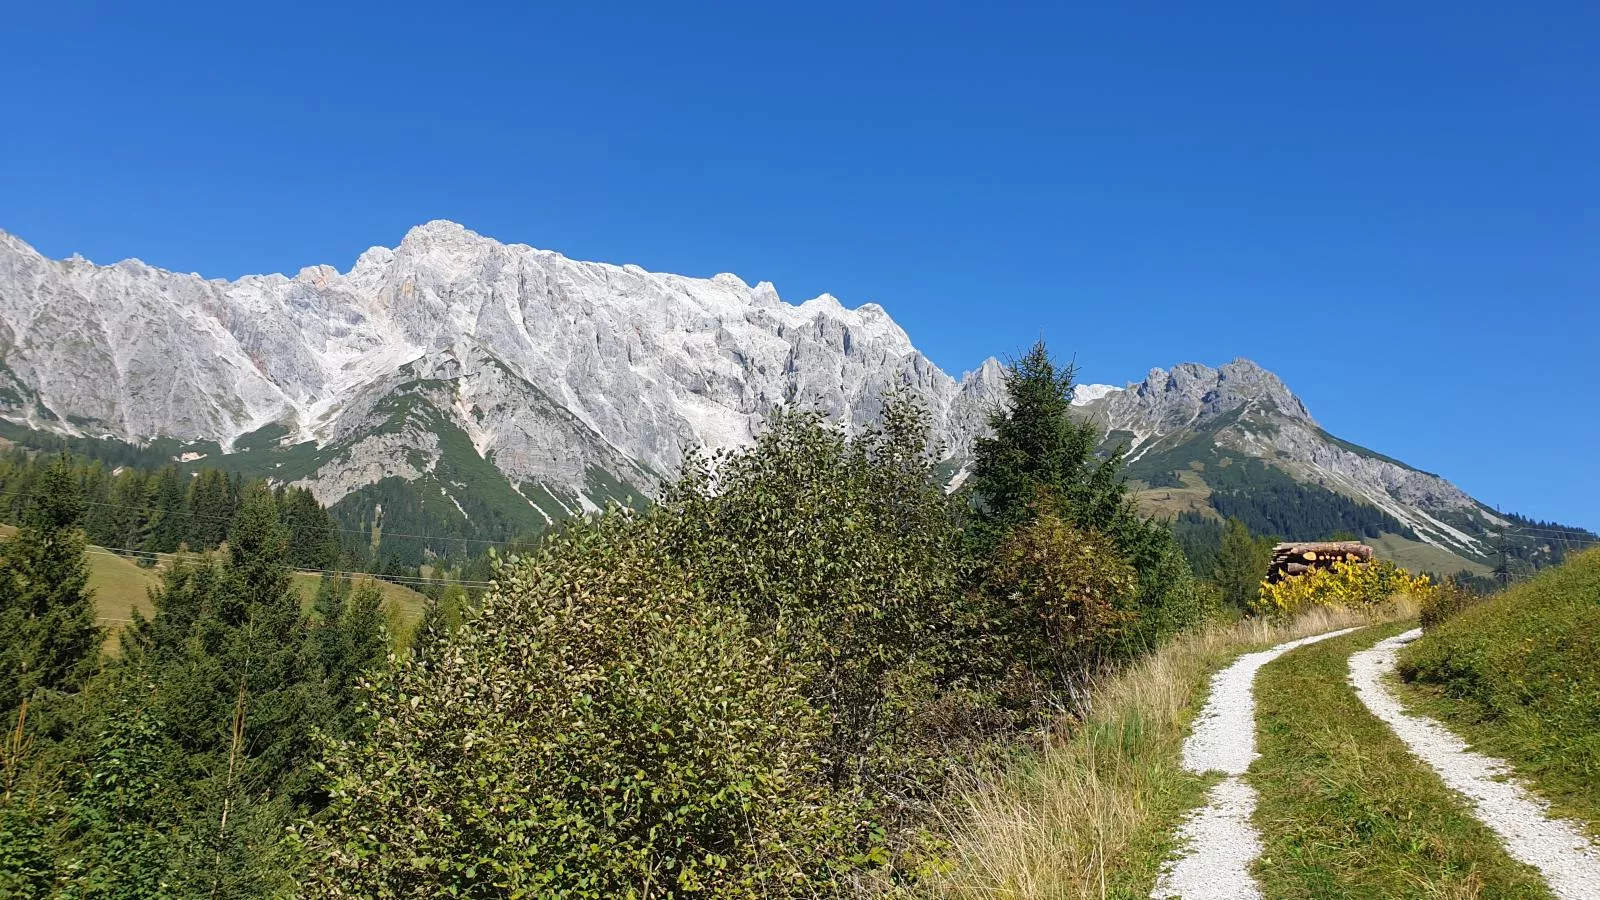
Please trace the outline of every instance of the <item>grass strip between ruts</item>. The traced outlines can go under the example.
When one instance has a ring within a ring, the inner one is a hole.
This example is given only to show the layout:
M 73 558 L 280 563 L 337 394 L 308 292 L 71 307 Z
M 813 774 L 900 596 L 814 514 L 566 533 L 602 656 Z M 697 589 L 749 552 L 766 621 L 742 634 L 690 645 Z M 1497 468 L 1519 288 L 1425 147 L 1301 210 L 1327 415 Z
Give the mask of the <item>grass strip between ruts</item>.
M 1472 817 L 1464 799 L 1455 795 L 1382 723 L 1364 708 L 1348 682 L 1349 655 L 1412 626 L 1408 624 L 1381 626 L 1297 650 L 1264 667 L 1256 683 L 1258 748 L 1261 755 L 1246 778 L 1261 794 L 1254 820 L 1266 850 L 1254 869 L 1265 896 L 1276 898 L 1545 898 L 1551 896 L 1536 872 L 1508 856 L 1493 833 Z

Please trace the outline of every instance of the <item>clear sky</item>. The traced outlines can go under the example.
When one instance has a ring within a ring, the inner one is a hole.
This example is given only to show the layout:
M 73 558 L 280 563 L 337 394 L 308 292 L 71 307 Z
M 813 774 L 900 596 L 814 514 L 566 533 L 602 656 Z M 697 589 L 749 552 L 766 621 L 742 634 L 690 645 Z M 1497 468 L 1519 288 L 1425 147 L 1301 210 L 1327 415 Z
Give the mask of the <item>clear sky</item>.
M 0 72 L 6 95 L 0 139 L 0 225 L 55 257 L 79 252 L 102 264 L 134 255 L 156 265 L 220 278 L 327 262 L 346 269 L 366 246 L 396 243 L 408 227 L 434 217 L 569 255 L 702 276 L 724 271 L 774 283 L 793 302 L 827 291 L 851 306 L 881 302 L 934 361 L 955 374 L 1044 336 L 1061 355 L 1075 354 L 1087 380 L 1120 383 L 1177 362 L 1251 358 L 1281 374 L 1331 432 L 1447 476 L 1486 502 L 1540 517 L 1600 528 L 1600 4 L 1340 3 L 869 6 L 861 4 L 521 4 L 517 12 L 458 4 L 95 4 L 13 3 L 0 18 Z

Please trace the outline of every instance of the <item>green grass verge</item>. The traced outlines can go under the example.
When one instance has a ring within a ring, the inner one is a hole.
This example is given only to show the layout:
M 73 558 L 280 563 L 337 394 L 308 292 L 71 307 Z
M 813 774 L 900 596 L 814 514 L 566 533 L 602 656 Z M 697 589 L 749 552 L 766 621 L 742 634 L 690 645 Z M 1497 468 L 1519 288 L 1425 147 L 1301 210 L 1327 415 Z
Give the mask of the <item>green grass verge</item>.
M 1146 897 L 1154 884 L 1161 865 L 1175 849 L 1174 829 L 1190 810 L 1202 804 L 1214 778 L 1196 776 L 1181 768 L 1181 748 L 1191 720 L 1205 699 L 1210 675 L 1243 652 L 1359 622 L 1355 615 L 1319 610 L 1300 620 L 1280 626 L 1260 620 L 1249 620 L 1183 635 L 1095 687 L 1090 715 L 1080 723 L 1065 722 L 1043 747 L 1017 753 L 993 768 L 971 773 L 971 787 L 955 800 L 945 836 L 949 843 L 944 865 L 916 887 L 915 896 L 933 898 Z
M 1402 695 L 1418 712 L 1435 717 L 1471 743 L 1476 751 L 1507 760 L 1536 791 L 1550 800 L 1556 813 L 1585 822 L 1591 834 L 1600 837 L 1600 550 L 1591 550 L 1466 610 L 1433 629 L 1401 653 L 1400 673 L 1409 684 Z
M 1470 816 L 1466 802 L 1452 793 L 1384 724 L 1367 712 L 1348 683 L 1348 656 L 1412 625 L 1408 623 L 1368 629 L 1293 651 L 1263 669 L 1256 682 L 1258 746 L 1261 755 L 1247 777 L 1260 794 L 1255 820 L 1266 850 L 1254 868 L 1265 896 L 1276 898 L 1356 898 L 1445 897 L 1546 898 L 1550 895 L 1536 872 L 1507 856 L 1494 834 Z

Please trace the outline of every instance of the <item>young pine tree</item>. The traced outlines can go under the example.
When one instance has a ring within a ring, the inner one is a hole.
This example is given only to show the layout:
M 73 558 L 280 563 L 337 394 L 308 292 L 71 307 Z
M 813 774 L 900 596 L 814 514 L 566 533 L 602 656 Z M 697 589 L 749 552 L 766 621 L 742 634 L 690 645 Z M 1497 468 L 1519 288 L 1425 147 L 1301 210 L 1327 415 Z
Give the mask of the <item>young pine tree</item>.
M 96 623 L 83 535 L 79 527 L 83 509 L 76 480 L 64 457 L 40 473 L 16 536 L 0 547 L 0 710 L 11 711 L 35 691 L 76 691 L 97 666 L 102 635 Z
M 978 503 L 980 522 L 995 541 L 1006 530 L 1033 517 L 1033 505 L 1042 491 L 1064 503 L 1075 525 L 1107 531 L 1132 524 L 1120 472 L 1120 453 L 1101 458 L 1095 453 L 1099 435 L 1091 423 L 1074 418 L 1070 412 L 1076 368 L 1056 365 L 1042 340 L 1009 366 L 1006 373 L 1007 404 L 989 417 L 993 435 L 978 441 L 970 484 Z
M 1075 368 L 1056 364 L 1042 340 L 1007 368 L 1006 379 L 1008 403 L 990 417 L 992 436 L 978 441 L 970 484 L 977 511 L 979 543 L 990 552 L 1013 530 L 1048 510 L 1076 528 L 1108 536 L 1138 573 L 1138 591 L 1128 600 L 1127 617 L 1115 652 L 1125 654 L 1149 649 L 1168 634 L 1195 621 L 1205 612 L 1205 601 L 1168 526 L 1140 515 L 1121 478 L 1121 450 L 1102 456 L 1097 454 L 1098 432 L 1093 424 L 1071 415 Z
M 1245 523 L 1236 518 L 1230 518 L 1224 530 L 1212 574 L 1212 580 L 1222 592 L 1223 601 L 1229 606 L 1240 611 L 1247 611 L 1258 597 L 1261 583 L 1270 565 L 1273 540 L 1253 535 Z

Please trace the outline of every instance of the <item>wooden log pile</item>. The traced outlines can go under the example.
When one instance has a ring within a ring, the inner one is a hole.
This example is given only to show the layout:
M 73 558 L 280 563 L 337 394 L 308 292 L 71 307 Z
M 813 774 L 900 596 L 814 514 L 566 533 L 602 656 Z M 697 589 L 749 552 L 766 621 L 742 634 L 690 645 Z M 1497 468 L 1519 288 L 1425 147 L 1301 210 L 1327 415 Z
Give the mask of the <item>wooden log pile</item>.
M 1370 562 L 1373 556 L 1373 548 L 1355 541 L 1339 541 L 1335 542 L 1297 542 L 1281 543 L 1274 546 L 1267 580 L 1274 584 L 1285 578 L 1303 574 L 1314 568 L 1330 568 L 1338 561 L 1351 561 Z

